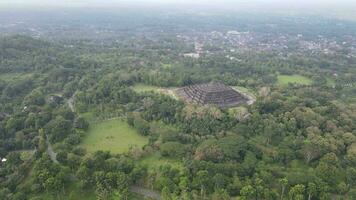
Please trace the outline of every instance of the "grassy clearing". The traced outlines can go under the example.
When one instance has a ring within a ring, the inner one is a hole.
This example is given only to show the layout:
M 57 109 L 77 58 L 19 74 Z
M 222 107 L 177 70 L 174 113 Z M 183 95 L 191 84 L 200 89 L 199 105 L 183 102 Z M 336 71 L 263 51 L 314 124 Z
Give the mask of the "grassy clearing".
M 161 94 L 167 95 L 175 99 L 178 99 L 178 97 L 175 93 L 175 90 L 178 89 L 173 87 L 167 88 L 166 88 L 155 86 L 148 85 L 142 84 L 137 84 L 132 87 L 132 89 L 136 92 L 140 93 L 147 92 L 155 92 Z
M 327 82 L 326 84 L 328 85 L 326 86 L 333 87 L 336 85 L 336 81 L 334 79 L 330 78 L 326 78 Z
M 0 76 L 0 80 L 7 82 L 15 82 L 23 80 L 26 78 L 29 78 L 33 75 L 30 73 L 1 73 Z
M 81 113 L 80 116 L 84 118 L 86 121 L 91 122 L 95 120 L 95 117 L 93 112 L 84 112 L 86 113 Z
M 172 68 L 172 64 L 162 64 L 162 68 L 164 69 L 168 69 Z
M 250 96 L 256 98 L 257 93 L 254 91 L 250 89 L 240 86 L 231 86 L 232 88 L 240 92 L 246 93 L 245 94 Z
M 88 152 L 94 152 L 100 150 L 109 151 L 112 153 L 123 153 L 128 151 L 130 147 L 135 146 L 142 147 L 148 143 L 148 138 L 142 136 L 125 122 L 120 120 L 109 120 L 111 121 L 106 121 L 95 124 L 90 126 L 89 130 L 81 145 L 82 146 L 87 149 Z
M 26 161 L 30 159 L 34 155 L 35 151 L 33 150 L 21 150 L 23 151 L 18 151 L 20 152 L 20 156 L 21 160 Z
M 233 107 L 228 109 L 229 114 L 232 116 L 236 113 L 247 113 L 248 111 L 248 109 L 247 108 L 242 106 L 237 106 L 239 107 Z
M 247 104 L 249 105 L 253 104 L 256 100 L 256 92 L 247 88 L 239 86 L 231 86 L 233 89 L 245 96 L 248 100 Z
M 149 169 L 156 169 L 158 168 L 162 165 L 166 165 L 166 164 L 170 165 L 174 168 L 179 169 L 183 169 L 183 165 L 182 164 L 179 160 L 168 158 L 162 157 L 160 153 L 158 152 L 156 152 L 144 158 L 140 161 L 142 165 L 146 165 L 148 168 Z
M 312 80 L 304 76 L 298 75 L 279 75 L 277 78 L 279 86 L 280 85 L 288 85 L 289 83 L 294 84 L 308 85 L 312 84 Z
M 160 87 L 148 85 L 142 84 L 137 84 L 133 86 L 133 90 L 140 93 L 141 92 L 154 92 L 159 90 L 160 88 Z

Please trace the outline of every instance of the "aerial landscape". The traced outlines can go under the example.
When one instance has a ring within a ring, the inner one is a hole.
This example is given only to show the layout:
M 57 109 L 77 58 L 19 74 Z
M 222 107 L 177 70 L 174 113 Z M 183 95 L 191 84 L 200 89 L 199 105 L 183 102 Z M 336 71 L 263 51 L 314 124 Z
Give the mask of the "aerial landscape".
M 356 200 L 356 2 L 349 0 L 250 0 L 181 0 L 76 0 L 1 0 L 0 5 L 0 200 L 263 200 Z

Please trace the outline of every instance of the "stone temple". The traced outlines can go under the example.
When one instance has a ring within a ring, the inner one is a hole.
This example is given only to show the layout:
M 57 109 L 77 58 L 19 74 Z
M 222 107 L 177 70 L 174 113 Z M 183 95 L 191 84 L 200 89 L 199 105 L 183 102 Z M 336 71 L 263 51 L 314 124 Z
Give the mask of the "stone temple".
M 219 82 L 212 82 L 208 83 L 192 85 L 178 89 L 177 93 L 182 99 L 188 103 L 197 103 L 201 105 L 214 105 L 222 108 L 238 106 L 242 104 L 247 103 L 248 99 L 244 96 L 230 87 L 223 84 Z

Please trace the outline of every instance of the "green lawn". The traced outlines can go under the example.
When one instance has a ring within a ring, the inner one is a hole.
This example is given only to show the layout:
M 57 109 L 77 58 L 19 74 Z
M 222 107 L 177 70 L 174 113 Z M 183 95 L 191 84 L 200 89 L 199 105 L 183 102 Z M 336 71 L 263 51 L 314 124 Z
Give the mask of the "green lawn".
M 0 80 L 7 82 L 14 82 L 23 80 L 23 79 L 31 77 L 33 75 L 30 73 L 0 73 Z
M 128 151 L 131 146 L 143 146 L 148 143 L 148 138 L 141 136 L 136 130 L 129 126 L 126 122 L 119 120 L 109 120 L 111 121 L 106 121 L 95 124 L 90 126 L 89 130 L 81 145 L 82 146 L 87 149 L 88 152 L 94 152 L 100 150 L 109 151 L 112 153 L 123 153 Z
M 333 79 L 328 77 L 327 79 L 326 77 L 327 82 L 327 86 L 332 87 L 336 85 L 336 81 Z
M 248 109 L 246 107 L 242 106 L 236 106 L 238 107 L 233 107 L 228 109 L 229 114 L 233 116 L 234 112 L 235 113 L 246 112 L 244 113 L 248 112 Z
M 304 76 L 298 75 L 280 75 L 276 78 L 278 79 L 278 84 L 283 85 L 288 85 L 290 83 L 294 84 L 309 85 L 312 83 L 312 80 Z
M 246 93 L 245 94 L 250 96 L 256 98 L 256 94 L 258 94 L 254 91 L 245 87 L 239 86 L 231 86 L 232 88 L 240 92 Z
M 155 92 L 161 94 L 167 95 L 175 99 L 178 99 L 178 97 L 175 93 L 175 90 L 178 88 L 170 87 L 167 88 L 155 86 L 143 84 L 137 84 L 132 87 L 132 88 L 134 91 L 139 93 L 146 92 Z
M 133 90 L 137 92 L 152 92 L 157 91 L 161 88 L 160 87 L 148 85 L 142 84 L 137 84 L 133 86 Z
M 160 153 L 158 152 L 157 152 L 142 159 L 141 162 L 142 165 L 146 165 L 148 168 L 149 169 L 156 169 L 163 165 L 169 164 L 170 165 L 174 168 L 179 169 L 183 169 L 183 167 L 182 163 L 178 160 L 175 159 L 162 157 Z
M 164 69 L 168 69 L 172 68 L 172 64 L 162 64 L 162 68 Z
M 84 112 L 86 113 L 81 113 L 80 116 L 84 118 L 84 119 L 90 123 L 91 122 L 95 121 L 95 117 L 93 112 Z

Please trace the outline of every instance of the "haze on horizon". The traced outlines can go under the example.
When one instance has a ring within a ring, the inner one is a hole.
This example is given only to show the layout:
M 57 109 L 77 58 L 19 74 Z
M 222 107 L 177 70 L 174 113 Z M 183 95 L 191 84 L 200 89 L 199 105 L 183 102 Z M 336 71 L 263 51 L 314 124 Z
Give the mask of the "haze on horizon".
M 26 8 L 24 9 L 37 8 L 43 10 L 46 8 L 82 8 L 86 7 L 95 8 L 110 8 L 131 7 L 136 8 L 135 7 L 165 8 L 180 9 L 178 8 L 188 9 L 186 8 L 213 12 L 218 12 L 222 10 L 239 11 L 261 13 L 271 13 L 297 15 L 312 14 L 356 20 L 356 1 L 352 0 L 193 0 L 195 1 L 187 0 L 60 0 L 62 1 L 54 0 L 0 0 L 0 8 L 10 10 L 13 8 Z
M 227 6 L 250 5 L 260 5 L 283 6 L 291 7 L 302 6 L 309 6 L 332 7 L 337 6 L 344 7 L 348 7 L 352 5 L 356 5 L 356 2 L 353 0 L 193 0 L 195 1 L 187 0 L 60 0 L 62 1 L 54 0 L 1 0 L 0 3 L 1 6 L 42 6 L 84 6 L 82 7 L 91 6 L 112 6 L 126 4 L 156 5 L 176 5 L 178 4 L 183 5 L 204 6 L 202 5 L 220 6 L 222 7 Z

